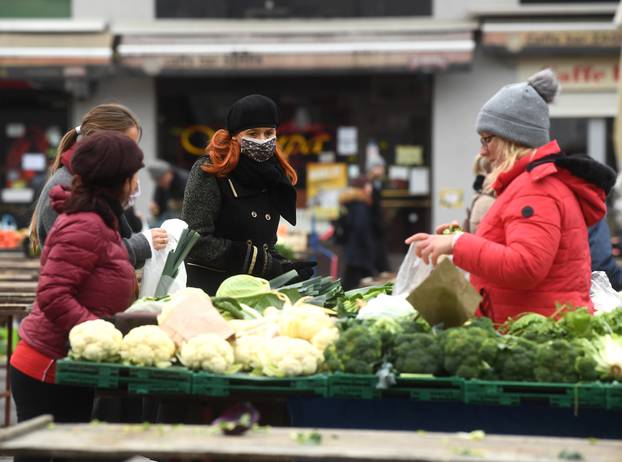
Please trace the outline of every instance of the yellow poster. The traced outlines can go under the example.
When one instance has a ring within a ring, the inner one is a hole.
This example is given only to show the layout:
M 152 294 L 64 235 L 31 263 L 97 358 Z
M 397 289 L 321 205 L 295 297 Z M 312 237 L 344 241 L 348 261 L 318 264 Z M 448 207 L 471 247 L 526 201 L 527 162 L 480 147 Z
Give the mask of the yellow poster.
M 339 195 L 347 186 L 347 168 L 345 163 L 308 163 L 307 168 L 307 203 L 308 207 L 312 208 L 317 218 L 326 220 L 337 219 L 339 212 Z
M 441 207 L 448 208 L 462 208 L 464 205 L 464 190 L 457 188 L 445 188 L 440 190 L 439 195 L 439 200 Z

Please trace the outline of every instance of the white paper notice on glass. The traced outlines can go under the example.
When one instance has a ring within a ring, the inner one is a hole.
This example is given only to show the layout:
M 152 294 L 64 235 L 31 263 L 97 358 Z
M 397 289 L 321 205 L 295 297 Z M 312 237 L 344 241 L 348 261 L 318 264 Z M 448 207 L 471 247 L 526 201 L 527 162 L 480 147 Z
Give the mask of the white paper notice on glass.
M 394 180 L 409 181 L 409 168 L 402 166 L 389 166 L 388 177 L 390 180 Z
M 22 155 L 21 162 L 22 171 L 23 170 L 40 172 L 46 170 L 46 156 L 42 153 L 26 153 Z
M 409 193 L 412 195 L 425 195 L 429 194 L 429 168 L 425 167 L 419 167 L 410 169 L 409 188 Z
M 337 154 L 345 156 L 357 154 L 358 150 L 358 131 L 357 127 L 349 126 L 343 126 L 337 128 Z

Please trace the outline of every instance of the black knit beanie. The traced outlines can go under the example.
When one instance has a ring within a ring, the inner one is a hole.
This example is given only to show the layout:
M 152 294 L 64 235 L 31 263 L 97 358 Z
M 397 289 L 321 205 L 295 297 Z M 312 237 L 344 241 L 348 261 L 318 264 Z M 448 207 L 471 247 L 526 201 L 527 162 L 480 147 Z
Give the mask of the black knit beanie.
M 279 122 L 278 111 L 276 103 L 271 99 L 265 96 L 256 94 L 244 97 L 235 102 L 230 109 L 227 118 L 227 129 L 231 135 L 235 135 L 241 131 L 252 128 L 265 127 L 271 127 L 276 128 Z
M 112 187 L 120 185 L 127 179 L 131 178 L 143 165 L 143 152 L 133 140 L 123 133 L 112 131 L 102 131 L 86 137 L 80 144 L 73 158 L 72 163 L 73 172 L 81 177 L 84 183 L 104 187 Z

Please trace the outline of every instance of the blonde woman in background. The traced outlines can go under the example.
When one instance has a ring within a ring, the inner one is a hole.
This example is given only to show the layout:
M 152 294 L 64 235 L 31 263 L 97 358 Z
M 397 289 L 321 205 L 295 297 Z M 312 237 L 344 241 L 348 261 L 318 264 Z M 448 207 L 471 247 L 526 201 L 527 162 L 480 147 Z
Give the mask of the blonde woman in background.
M 467 209 L 467 215 L 463 224 L 463 228 L 465 232 L 476 233 L 478 226 L 494 202 L 495 198 L 493 192 L 489 190 L 485 190 L 486 177 L 491 173 L 491 167 L 490 163 L 482 154 L 478 154 L 475 159 L 473 170 L 476 177 L 473 187 L 475 194 L 470 205 Z
M 137 118 L 130 109 L 120 104 L 108 103 L 95 106 L 84 116 L 80 125 L 68 131 L 62 138 L 57 150 L 57 154 L 50 170 L 50 177 L 43 188 L 36 205 L 30 227 L 30 240 L 34 249 L 39 250 L 44 246 L 47 235 L 58 216 L 51 204 L 49 193 L 55 186 L 60 185 L 66 192 L 70 190 L 74 174 L 72 168 L 71 162 L 81 139 L 101 131 L 112 131 L 124 133 L 137 143 L 143 131 Z M 150 244 L 143 234 L 133 233 L 125 217 L 121 215 L 120 226 L 120 232 L 127 250 L 130 263 L 136 268 L 141 268 L 144 264 L 146 259 L 151 258 Z M 155 227 L 151 232 L 154 249 L 158 250 L 165 247 L 168 239 L 165 231 Z

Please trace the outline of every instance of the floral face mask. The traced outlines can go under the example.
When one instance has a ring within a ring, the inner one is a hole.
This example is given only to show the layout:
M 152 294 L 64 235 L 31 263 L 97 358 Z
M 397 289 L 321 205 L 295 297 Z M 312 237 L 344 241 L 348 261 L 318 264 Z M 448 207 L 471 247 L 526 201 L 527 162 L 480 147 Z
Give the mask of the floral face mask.
M 276 136 L 275 136 L 263 141 L 252 138 L 243 137 L 241 140 L 241 152 L 256 162 L 265 162 L 274 156 L 276 145 Z

